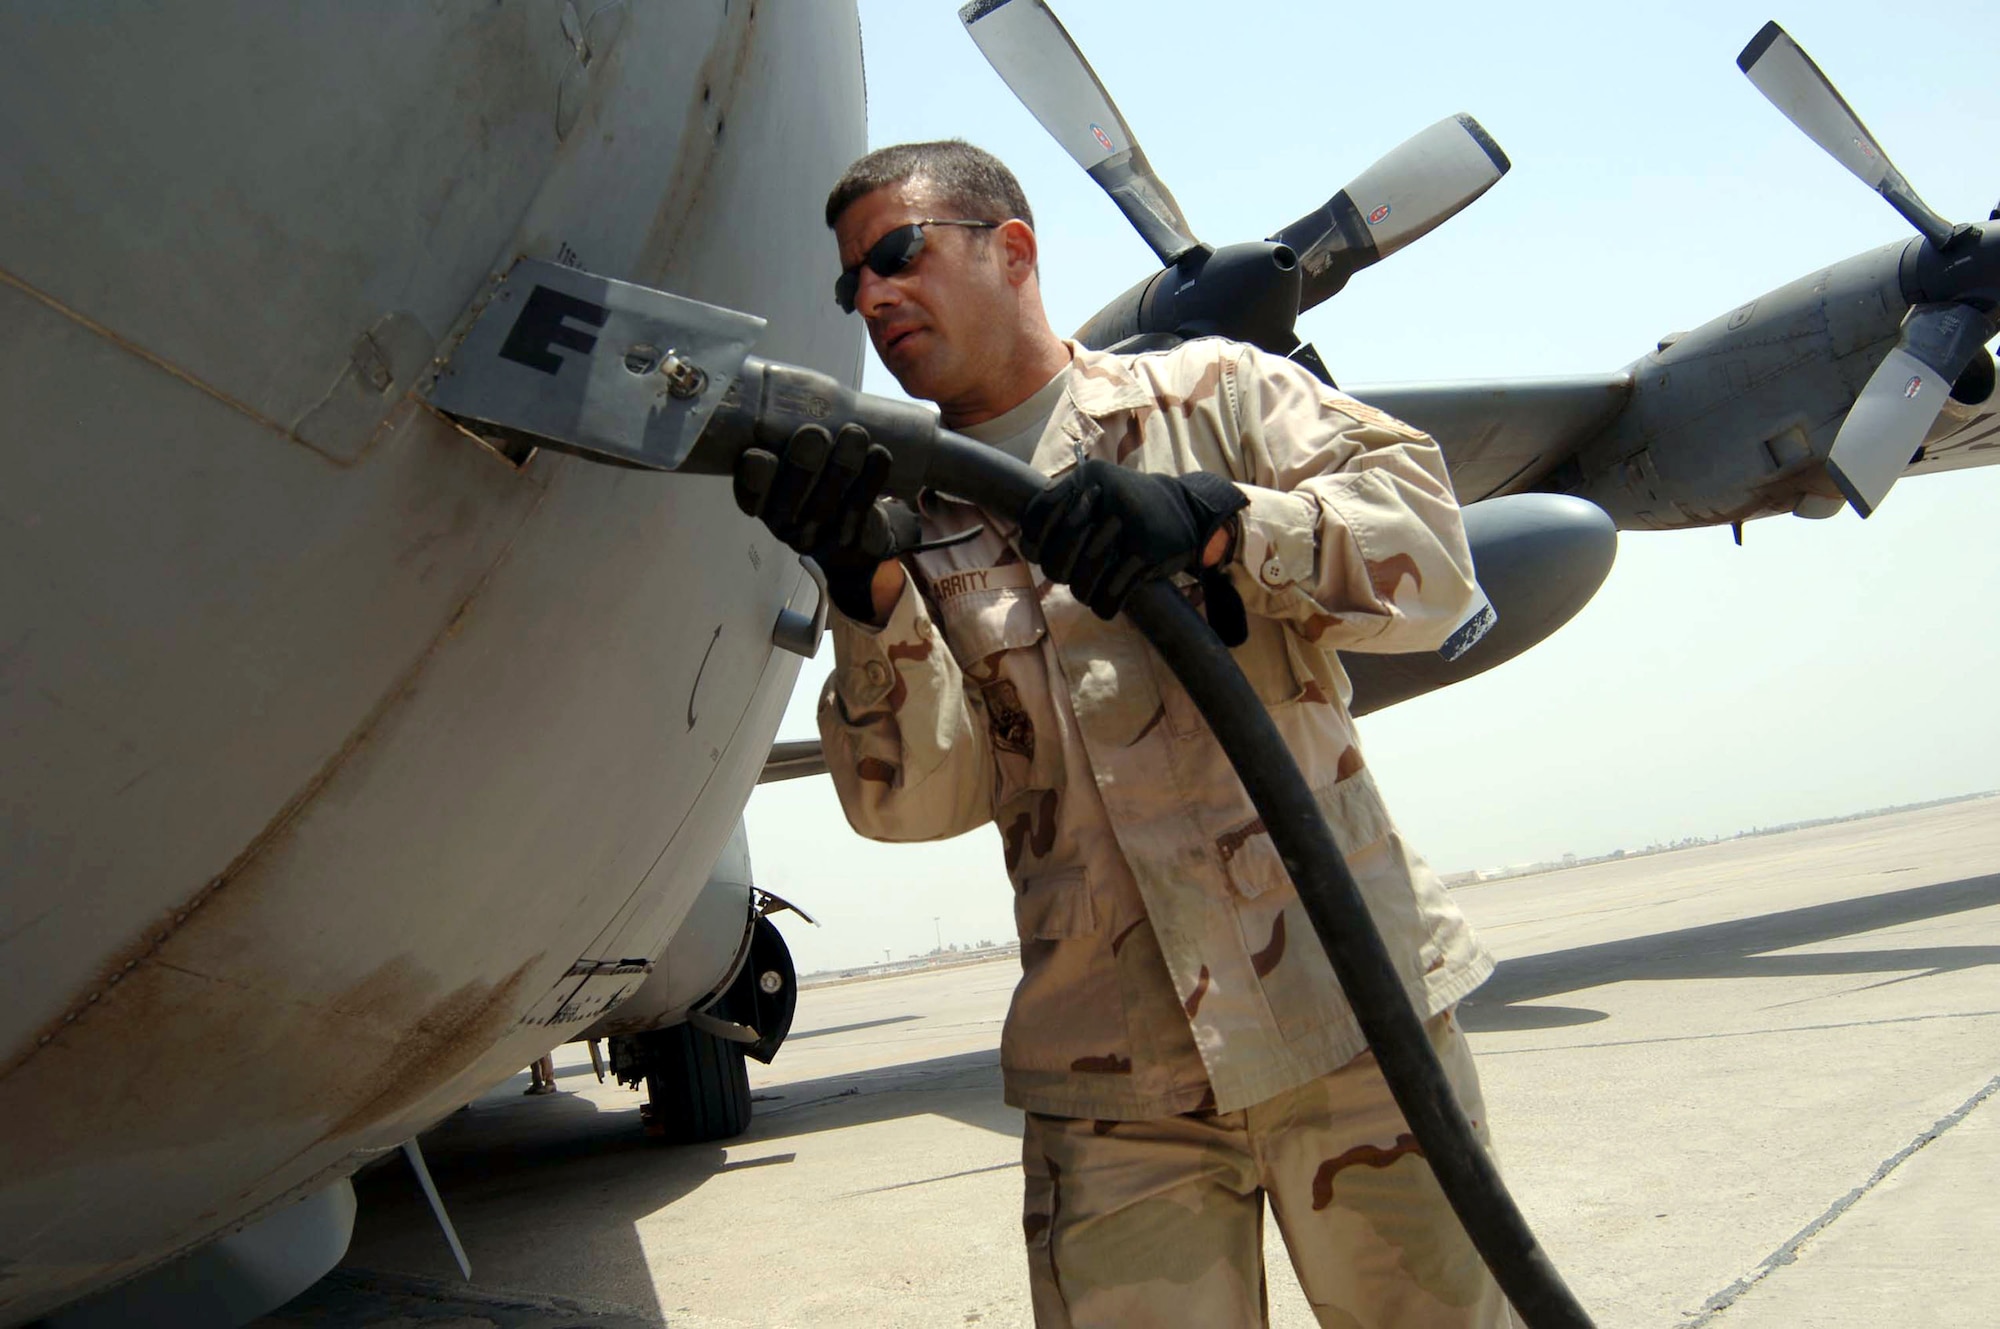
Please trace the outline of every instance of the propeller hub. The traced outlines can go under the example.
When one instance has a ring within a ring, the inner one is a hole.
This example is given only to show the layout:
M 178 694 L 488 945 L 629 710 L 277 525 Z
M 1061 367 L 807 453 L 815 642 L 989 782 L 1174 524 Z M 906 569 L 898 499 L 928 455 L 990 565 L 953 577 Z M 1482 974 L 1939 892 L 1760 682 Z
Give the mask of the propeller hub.
M 1219 336 L 1252 344 L 1277 355 L 1288 355 L 1299 342 L 1294 327 L 1298 311 L 1301 276 L 1296 253 L 1289 246 L 1274 241 L 1250 241 L 1190 255 L 1154 288 L 1154 298 L 1142 313 L 1142 333 L 1171 333 L 1180 337 Z
M 1898 274 L 1903 297 L 1912 305 L 1949 302 L 1967 304 L 1989 315 L 2000 309 L 2000 226 L 1991 225 L 1965 228 L 1959 240 L 1942 249 L 1923 241 L 1913 242 L 1906 251 Z

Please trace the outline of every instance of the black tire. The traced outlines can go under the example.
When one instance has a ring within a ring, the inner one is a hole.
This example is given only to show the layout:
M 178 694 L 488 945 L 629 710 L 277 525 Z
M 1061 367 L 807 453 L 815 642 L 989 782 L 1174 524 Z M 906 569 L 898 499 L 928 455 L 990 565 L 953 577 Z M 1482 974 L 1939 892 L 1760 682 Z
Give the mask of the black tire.
M 650 1104 L 649 1124 L 659 1137 L 674 1144 L 698 1143 L 733 1138 L 748 1129 L 752 1112 L 746 1062 L 740 1046 L 685 1024 L 640 1035 L 645 1053 Z

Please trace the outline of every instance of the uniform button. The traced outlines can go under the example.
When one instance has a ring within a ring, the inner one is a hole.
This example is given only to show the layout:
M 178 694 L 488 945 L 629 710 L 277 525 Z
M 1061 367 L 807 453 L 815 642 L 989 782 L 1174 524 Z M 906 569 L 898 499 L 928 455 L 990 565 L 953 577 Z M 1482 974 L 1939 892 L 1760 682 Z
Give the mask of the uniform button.
M 876 687 L 882 687 L 887 686 L 889 679 L 889 672 L 887 667 L 881 660 L 871 660 L 866 663 L 864 673 L 870 685 Z
M 1275 587 L 1281 584 L 1284 580 L 1284 570 L 1281 560 L 1274 554 L 1263 563 L 1260 571 L 1262 579 L 1267 585 Z
M 935 628 L 929 619 L 918 619 L 916 625 L 917 634 L 922 641 L 930 642 L 934 636 Z

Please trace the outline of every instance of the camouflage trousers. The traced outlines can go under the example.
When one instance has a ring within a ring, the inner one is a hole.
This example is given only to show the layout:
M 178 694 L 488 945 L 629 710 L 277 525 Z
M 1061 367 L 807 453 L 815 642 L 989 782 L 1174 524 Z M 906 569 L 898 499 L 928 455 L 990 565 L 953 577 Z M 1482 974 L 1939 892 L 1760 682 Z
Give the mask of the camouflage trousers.
M 1268 1322 L 1261 1235 L 1267 1196 L 1299 1281 L 1320 1325 L 1351 1329 L 1498 1329 L 1518 1323 L 1443 1197 L 1369 1053 L 1345 1066 L 1241 1112 L 1195 1112 L 1161 1120 L 1117 1122 L 1026 1114 L 1024 1221 L 1037 1329 L 1263 1326 Z M 1463 1105 L 1485 1140 L 1484 1106 L 1469 1048 L 1447 1011 L 1426 1026 Z

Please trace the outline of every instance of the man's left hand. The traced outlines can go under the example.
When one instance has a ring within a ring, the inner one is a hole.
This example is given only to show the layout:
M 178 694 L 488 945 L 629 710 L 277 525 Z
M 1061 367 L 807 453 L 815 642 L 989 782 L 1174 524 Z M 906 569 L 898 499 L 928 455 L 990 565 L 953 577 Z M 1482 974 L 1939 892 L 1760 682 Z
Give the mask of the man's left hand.
M 1064 583 L 1102 619 L 1116 616 L 1134 587 L 1145 581 L 1199 568 L 1228 518 L 1248 504 L 1244 495 L 1224 477 L 1204 471 L 1178 476 L 1139 473 L 1099 459 L 1090 459 L 1031 500 L 1022 516 L 1021 552 L 1054 579 Z

